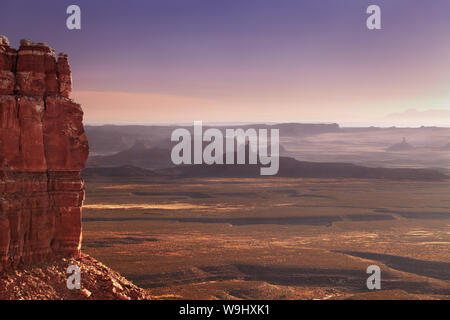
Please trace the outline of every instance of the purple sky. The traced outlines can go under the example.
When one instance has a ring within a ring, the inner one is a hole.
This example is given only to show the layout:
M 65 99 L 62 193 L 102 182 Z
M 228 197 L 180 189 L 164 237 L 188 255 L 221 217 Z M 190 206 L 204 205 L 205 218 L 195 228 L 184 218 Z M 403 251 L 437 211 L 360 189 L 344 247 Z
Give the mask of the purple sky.
M 116 1 L 112 0 L 80 1 L 14 1 L 0 2 L 0 32 L 9 38 L 12 46 L 17 47 L 21 38 L 46 42 L 58 51 L 68 53 L 74 77 L 74 98 L 82 103 L 86 113 L 86 121 L 93 123 L 118 123 L 189 122 L 195 119 L 218 122 L 241 121 L 336 121 L 342 123 L 373 123 L 383 120 L 386 115 L 414 108 L 418 111 L 432 109 L 450 110 L 450 0 L 421 1 L 415 0 L 327 0 L 287 1 L 279 0 L 227 1 L 204 0 Z M 82 12 L 82 31 L 70 31 L 65 28 L 66 8 L 70 4 L 80 5 Z M 366 28 L 366 8 L 372 3 L 382 8 L 382 30 L 370 31 Z

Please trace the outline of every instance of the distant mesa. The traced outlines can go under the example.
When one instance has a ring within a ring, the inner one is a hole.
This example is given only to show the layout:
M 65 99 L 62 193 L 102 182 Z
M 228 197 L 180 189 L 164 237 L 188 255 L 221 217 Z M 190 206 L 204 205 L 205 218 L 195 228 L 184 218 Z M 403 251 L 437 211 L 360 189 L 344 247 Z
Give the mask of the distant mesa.
M 110 155 L 100 156 L 93 156 L 89 157 L 87 164 L 88 167 L 120 167 L 129 165 L 137 167 L 151 169 L 168 167 L 172 164 L 170 154 L 170 149 L 156 147 L 152 147 L 149 141 L 143 140 L 136 140 L 133 146 L 129 149 Z
M 374 168 L 361 166 L 348 163 L 328 163 L 299 161 L 293 158 L 285 157 L 280 157 L 280 169 L 276 177 L 305 178 L 315 178 L 334 179 L 338 178 L 367 179 L 405 180 L 428 181 L 438 181 L 448 179 L 448 176 L 435 170 L 430 169 L 410 168 Z M 87 168 L 83 170 L 82 174 L 84 178 L 99 177 L 136 177 L 140 176 L 149 177 L 182 178 L 215 177 L 248 178 L 264 178 L 260 176 L 259 164 L 233 165 L 211 165 L 204 164 L 200 165 L 183 165 L 159 169 L 149 170 L 130 165 L 119 166 L 115 167 L 105 167 Z
M 432 169 L 412 168 L 377 168 L 361 166 L 348 163 L 335 163 L 299 161 L 293 158 L 287 157 L 280 157 L 279 171 L 276 177 L 311 178 L 316 178 L 333 179 L 338 178 L 371 179 L 404 180 L 431 181 L 445 180 L 449 177 L 444 174 Z M 259 165 L 248 165 L 184 165 L 155 171 L 159 174 L 172 175 L 180 177 L 233 177 L 237 178 L 252 177 L 260 177 Z
M 151 142 L 145 139 L 135 140 L 134 145 L 130 148 L 112 155 L 89 157 L 88 166 L 83 172 L 83 176 L 87 177 L 98 176 L 114 177 L 161 176 L 177 178 L 206 177 L 232 177 L 237 178 L 260 177 L 260 164 L 234 165 L 207 164 L 197 165 L 186 165 L 174 166 L 170 157 L 170 149 L 153 147 Z M 332 163 L 299 161 L 291 157 L 280 156 L 280 168 L 277 177 L 314 178 L 345 178 L 368 179 L 407 180 L 435 181 L 447 179 L 446 175 L 431 169 L 399 168 L 379 168 L 367 167 L 346 163 Z M 398 151 L 408 150 L 413 148 L 404 140 L 400 143 L 391 147 Z M 246 144 L 245 163 L 249 163 L 250 146 Z M 234 158 L 236 163 L 237 156 L 235 153 Z
M 414 147 L 408 143 L 406 142 L 406 138 L 403 138 L 402 142 L 393 145 L 388 148 L 387 147 L 387 151 L 408 151 L 414 149 Z
M 166 140 L 162 143 L 161 141 L 153 142 L 143 139 L 137 139 L 130 148 L 113 154 L 103 155 L 98 155 L 90 156 L 87 163 L 87 167 L 93 168 L 96 167 L 121 167 L 129 165 L 147 169 L 160 169 L 170 167 L 174 165 L 171 159 L 171 147 L 177 143 Z M 288 155 L 288 151 L 280 144 L 279 149 L 280 155 Z M 247 157 L 246 162 L 248 162 L 249 149 L 247 145 L 246 152 Z M 204 148 L 208 143 L 204 142 Z
M 92 155 L 105 155 L 127 150 L 133 146 L 137 141 L 142 140 L 146 141 L 146 147 L 166 149 L 171 149 L 172 142 L 170 140 L 170 136 L 175 129 L 184 128 L 192 132 L 192 126 L 169 125 L 168 126 L 150 125 L 124 125 L 126 126 L 114 125 L 92 126 L 85 126 Z M 240 128 L 244 130 L 251 128 L 256 130 L 263 129 L 280 129 L 280 137 L 294 137 L 296 138 L 305 137 L 327 133 L 335 133 L 343 131 L 338 124 L 320 124 L 298 123 L 264 124 L 259 124 L 226 126 L 230 129 L 236 129 Z M 280 145 L 280 155 L 286 151 Z M 226 128 L 219 126 L 217 128 L 222 131 Z M 211 128 L 205 124 L 204 128 Z M 147 140 L 151 137 L 151 141 Z

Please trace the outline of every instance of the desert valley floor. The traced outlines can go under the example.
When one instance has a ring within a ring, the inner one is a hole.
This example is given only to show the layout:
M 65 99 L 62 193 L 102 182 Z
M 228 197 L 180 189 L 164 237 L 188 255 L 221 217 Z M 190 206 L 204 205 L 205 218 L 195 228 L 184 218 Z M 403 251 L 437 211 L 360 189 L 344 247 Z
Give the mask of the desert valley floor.
M 432 182 L 342 179 L 261 178 L 239 179 L 215 179 L 211 178 L 183 179 L 155 177 L 87 177 L 87 192 L 83 215 L 83 251 L 93 256 L 143 288 L 148 288 L 155 299 L 304 299 L 387 298 L 450 299 L 450 181 Z M 381 269 L 382 290 L 374 292 L 366 288 L 367 266 L 377 264 Z

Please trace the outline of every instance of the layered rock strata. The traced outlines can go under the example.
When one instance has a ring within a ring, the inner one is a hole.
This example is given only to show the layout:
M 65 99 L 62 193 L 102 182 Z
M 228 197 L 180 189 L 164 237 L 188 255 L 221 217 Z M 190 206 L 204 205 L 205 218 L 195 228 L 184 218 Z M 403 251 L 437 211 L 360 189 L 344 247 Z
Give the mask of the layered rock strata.
M 66 54 L 60 54 L 56 58 L 55 51 L 45 44 L 22 40 L 18 50 L 11 48 L 8 41 L 4 36 L 0 36 L 0 240 L 0 271 L 22 264 L 32 264 L 57 256 L 77 257 L 80 253 L 81 233 L 81 208 L 84 197 L 84 184 L 80 174 L 88 155 L 88 144 L 82 123 L 83 113 L 80 105 L 68 98 L 71 91 L 71 71 Z

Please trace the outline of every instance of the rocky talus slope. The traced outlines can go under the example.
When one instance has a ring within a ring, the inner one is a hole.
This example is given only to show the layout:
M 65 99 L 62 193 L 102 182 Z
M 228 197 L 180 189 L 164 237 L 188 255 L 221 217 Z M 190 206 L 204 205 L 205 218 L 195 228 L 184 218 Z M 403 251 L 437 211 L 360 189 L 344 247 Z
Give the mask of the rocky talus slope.
M 95 259 L 82 253 L 77 259 L 71 258 L 57 258 L 49 262 L 45 262 L 30 266 L 23 267 L 19 266 L 17 269 L 4 272 L 0 275 L 0 299 L 29 300 L 41 299 L 61 300 L 59 299 L 70 300 L 145 300 L 150 299 L 149 293 L 145 290 L 138 287 Z M 66 286 L 67 276 L 66 269 L 71 265 L 78 265 L 81 271 L 81 290 L 76 289 L 70 290 Z

